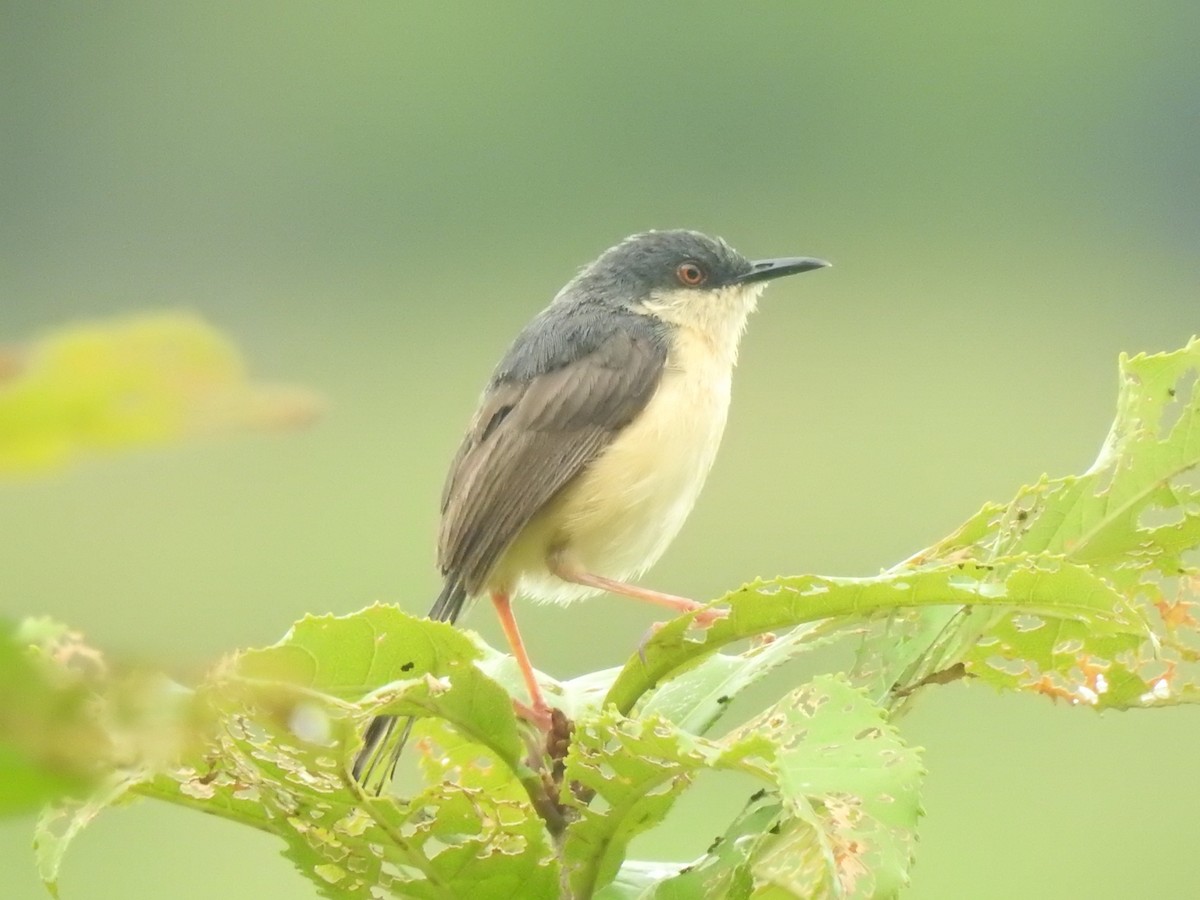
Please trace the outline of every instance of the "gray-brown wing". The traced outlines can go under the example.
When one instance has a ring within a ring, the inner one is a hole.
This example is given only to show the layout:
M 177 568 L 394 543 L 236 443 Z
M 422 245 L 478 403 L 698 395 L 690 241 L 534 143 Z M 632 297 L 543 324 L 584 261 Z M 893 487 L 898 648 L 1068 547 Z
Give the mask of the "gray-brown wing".
M 667 355 L 663 343 L 645 336 L 616 330 L 590 351 L 561 366 L 526 379 L 500 380 L 487 392 L 452 465 L 443 496 L 443 512 L 439 540 L 439 565 L 449 582 L 457 583 L 468 596 L 477 592 L 500 557 L 529 521 L 556 493 L 580 473 L 644 407 L 657 388 Z

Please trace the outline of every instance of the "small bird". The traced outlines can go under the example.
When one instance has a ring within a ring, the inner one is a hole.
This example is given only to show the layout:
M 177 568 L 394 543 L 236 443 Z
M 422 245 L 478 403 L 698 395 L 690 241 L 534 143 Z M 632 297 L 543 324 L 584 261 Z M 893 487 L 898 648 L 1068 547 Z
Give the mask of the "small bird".
M 724 241 L 683 229 L 631 235 L 585 266 L 519 334 L 492 375 L 450 468 L 442 496 L 437 564 L 445 581 L 428 617 L 453 624 L 472 599 L 490 596 L 531 698 L 525 715 L 545 728 L 551 716 L 510 607 L 514 595 L 563 604 L 605 591 L 687 613 L 703 607 L 698 602 L 629 583 L 659 559 L 690 513 L 716 455 L 727 418 L 733 370 L 746 323 L 769 280 L 828 266 L 824 260 L 802 257 L 749 261 Z M 395 716 L 379 716 L 370 723 L 352 773 L 361 781 L 368 781 L 398 723 Z M 393 770 L 411 721 L 397 739 L 387 771 Z M 699 623 L 709 624 L 719 614 L 708 610 Z

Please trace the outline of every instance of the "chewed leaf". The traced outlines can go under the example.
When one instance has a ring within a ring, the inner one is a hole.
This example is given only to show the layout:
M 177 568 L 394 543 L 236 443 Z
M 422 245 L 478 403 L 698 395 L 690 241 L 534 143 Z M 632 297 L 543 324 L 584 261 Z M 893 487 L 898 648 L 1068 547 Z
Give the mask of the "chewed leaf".
M 799 885 L 812 884 L 812 867 L 822 859 L 838 896 L 857 897 L 894 896 L 906 883 L 916 840 L 916 824 L 920 815 L 919 790 L 924 772 L 917 752 L 903 744 L 882 710 L 840 676 L 821 676 L 799 689 L 731 735 L 734 741 L 751 734 L 769 740 L 776 748 L 774 763 L 784 807 L 785 853 L 768 841 L 751 858 L 757 880 L 777 884 L 787 873 Z M 819 828 L 819 847 L 808 830 L 814 825 Z
M 756 735 L 746 735 L 737 741 L 712 742 L 689 734 L 656 715 L 629 720 L 610 707 L 594 718 L 578 724 L 566 762 L 564 801 L 574 809 L 574 820 L 567 826 L 562 853 L 572 888 L 581 896 L 587 896 L 613 879 L 622 863 L 626 847 L 635 836 L 659 823 L 699 770 L 733 769 L 769 778 L 765 760 L 773 749 Z
M 87 796 L 95 786 L 99 775 L 95 763 L 109 755 L 109 740 L 96 721 L 82 680 L 47 660 L 27 644 L 29 628 L 0 621 L 0 814 L 27 813 L 59 798 Z
M 73 839 L 102 811 L 114 805 L 128 794 L 131 789 L 146 777 L 142 772 L 128 772 L 121 774 L 115 774 L 86 800 L 69 800 L 44 809 L 35 828 L 34 843 L 35 856 L 40 876 L 51 894 L 58 898 L 57 881 L 64 856 Z
M 703 856 L 669 877 L 662 877 L 652 892 L 634 896 L 651 897 L 655 900 L 694 900 L 698 898 L 728 898 L 732 900 L 749 900 L 755 889 L 755 876 L 751 869 L 751 860 L 758 855 L 764 845 L 782 832 L 783 811 L 777 793 L 760 790 L 751 796 L 745 808 L 723 833 L 716 837 Z M 804 896 L 820 896 L 822 887 L 828 887 L 827 869 L 819 859 L 803 879 Z M 636 875 L 637 867 L 628 864 L 622 870 L 622 875 L 631 868 Z M 815 831 L 809 827 L 807 832 L 815 837 Z
M 1086 617 L 1054 617 L 1020 602 L 1008 610 L 958 609 L 897 612 L 862 648 L 858 679 L 898 699 L 937 673 L 961 666 L 963 673 L 1002 688 L 1035 692 L 1057 700 L 1098 709 L 1141 707 L 1200 700 L 1200 451 L 1200 340 L 1194 339 L 1186 348 L 1170 353 L 1121 358 L 1118 413 L 1098 459 L 1084 475 L 1042 480 L 1021 490 L 1009 504 L 987 506 L 954 534 L 908 562 L 919 572 L 947 558 L 993 567 L 1002 581 L 1011 578 L 1030 560 L 1057 561 L 1060 573 L 1075 573 L 1074 582 L 1065 581 L 1055 590 L 1088 594 L 1099 584 L 1145 623 L 1143 629 L 1121 632 L 1100 628 Z
M 186 437 L 245 428 L 282 428 L 308 424 L 318 414 L 321 405 L 315 394 L 297 388 L 252 384 L 235 347 L 199 318 L 181 313 L 164 313 L 102 324 L 82 325 L 50 335 L 30 345 L 0 350 L 0 475 L 31 473 L 61 466 L 80 453 L 116 450 L 169 443 Z
M 470 636 L 445 623 L 413 618 L 394 607 L 378 604 L 348 616 L 306 616 L 276 646 L 239 653 L 225 668 L 229 675 L 255 683 L 301 686 L 324 697 L 361 702 L 371 713 L 444 719 L 469 738 L 493 750 L 515 770 L 523 748 L 508 693 L 474 664 L 482 653 Z
M 1105 632 L 1141 632 L 1145 626 L 1127 607 L 1125 599 L 1079 567 L 1065 566 L 1055 559 L 1023 559 L 1021 567 L 1007 574 L 992 566 L 960 561 L 859 579 L 804 576 L 756 582 L 721 599 L 730 614 L 695 636 L 689 631 L 690 617 L 682 617 L 665 625 L 646 645 L 643 653 L 630 660 L 612 685 L 606 700 L 627 713 L 648 692 L 734 641 L 807 623 L 838 617 L 842 625 L 867 621 L 870 617 L 906 607 L 916 608 L 969 605 L 1001 608 L 1015 605 L 1050 616 L 1080 619 Z
M 334 696 L 374 684 L 381 663 L 368 658 L 376 642 L 370 627 L 390 617 L 378 606 L 355 616 L 303 620 L 277 647 L 246 653 L 219 670 L 201 693 L 225 723 L 208 747 L 184 765 L 138 788 L 138 792 L 218 813 L 277 835 L 286 843 L 286 854 L 326 897 L 464 897 L 484 887 L 509 897 L 526 885 L 532 897 L 551 897 L 558 879 L 546 829 L 530 798 L 530 790 L 544 790 L 536 775 L 525 767 L 509 696 L 474 666 L 475 644 L 438 622 L 394 620 L 401 633 L 388 654 L 423 646 L 422 664 L 439 672 L 387 683 L 359 706 Z M 349 775 L 349 759 L 370 716 L 378 712 L 435 719 L 432 737 L 444 745 L 436 760 L 438 778 L 412 799 L 376 797 L 363 791 Z M 334 651 L 362 652 L 358 667 L 332 664 Z M 309 651 L 331 666 L 295 666 Z M 295 681 L 269 680 L 266 676 L 283 672 L 297 677 Z
M 648 698 L 642 710 L 642 715 L 661 715 L 691 733 L 704 734 L 717 722 L 736 697 L 775 670 L 804 653 L 809 652 L 851 632 L 844 623 L 827 621 L 800 625 L 778 636 L 766 635 L 741 653 L 731 654 L 716 653 L 665 683 Z
M 918 797 L 923 771 L 918 753 L 904 745 L 886 719 L 886 713 L 840 677 L 822 676 L 803 686 L 726 737 L 721 743 L 733 748 L 750 740 L 759 742 L 757 759 L 744 759 L 774 788 L 754 793 L 743 812 L 701 857 L 645 895 L 656 900 L 720 897 L 731 898 L 889 897 L 906 884 L 916 841 L 916 824 L 921 812 Z
M 1200 699 L 1200 340 L 1177 353 L 1123 358 L 1119 414 L 1097 463 L 1082 476 L 1039 480 L 1006 505 L 989 504 L 941 543 L 869 579 L 802 576 L 755 582 L 721 599 L 729 614 L 701 632 L 692 614 L 668 623 L 623 667 L 544 686 L 558 712 L 547 737 L 517 718 L 511 702 L 523 679 L 511 660 L 456 629 L 377 606 L 350 616 L 306 617 L 276 646 L 235 654 L 191 692 L 163 678 L 45 679 L 72 671 L 64 661 L 104 668 L 103 660 L 59 625 L 35 622 L 23 631 L 25 643 L 0 643 L 0 813 L 69 793 L 73 777 L 85 788 L 44 818 L 38 830 L 39 866 L 53 891 L 64 848 L 97 811 L 130 795 L 150 796 L 216 814 L 275 835 L 320 895 L 331 898 L 557 898 L 564 892 L 607 900 L 677 900 L 895 896 L 907 882 L 920 813 L 921 760 L 892 727 L 897 708 L 922 687 L 964 677 L 1094 708 L 1150 707 Z M 763 784 L 732 824 L 691 865 L 628 862 L 630 841 L 661 822 L 682 792 L 704 771 L 736 771 Z M 852 636 L 862 648 L 851 675 L 819 675 L 720 739 L 704 737 L 732 697 L 775 667 L 836 636 Z M 354 781 L 348 770 L 366 724 L 377 713 L 413 720 L 412 743 L 427 782 L 410 797 L 377 797 Z M 148 738 L 147 716 L 124 715 L 143 706 L 173 714 Z

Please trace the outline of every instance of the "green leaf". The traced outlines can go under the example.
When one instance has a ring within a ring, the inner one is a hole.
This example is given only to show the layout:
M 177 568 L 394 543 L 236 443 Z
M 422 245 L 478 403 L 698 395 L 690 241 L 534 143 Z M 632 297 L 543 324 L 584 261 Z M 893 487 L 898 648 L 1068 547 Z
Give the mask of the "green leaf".
M 1096 709 L 1143 707 L 1200 700 L 1200 628 L 1196 614 L 1200 585 L 1200 339 L 1173 353 L 1121 357 L 1118 413 L 1097 462 L 1084 475 L 1042 480 L 1024 489 L 1007 505 L 989 505 L 951 536 L 918 556 L 918 566 L 943 557 L 1004 568 L 1008 559 L 1059 560 L 1064 568 L 1084 569 L 1091 580 L 1102 584 L 1148 624 L 1141 634 L 1096 629 L 1087 619 L 1047 618 L 1037 609 L 909 611 L 895 615 L 887 628 L 865 641 L 858 674 L 885 692 L 895 686 L 900 697 L 938 671 L 962 664 L 965 672 L 999 688 L 1030 691 Z
M 646 894 L 654 900 L 687 900 L 712 897 L 733 898 L 887 897 L 895 895 L 908 879 L 920 813 L 919 792 L 923 771 L 918 753 L 904 745 L 886 719 L 886 713 L 840 676 L 819 676 L 730 734 L 723 742 L 735 746 L 749 740 L 759 741 L 764 754 L 752 763 L 775 787 L 752 796 L 745 810 L 702 857 Z
M 60 868 L 66 851 L 73 840 L 101 811 L 114 805 L 127 796 L 130 790 L 144 778 L 144 772 L 128 771 L 114 774 L 85 800 L 66 800 L 43 811 L 35 828 L 34 841 L 35 856 L 40 877 L 52 896 L 59 897 L 57 886 Z
M 30 346 L 6 350 L 0 356 L 0 476 L 29 474 L 60 467 L 82 452 L 103 452 L 168 443 L 186 437 L 248 427 L 280 428 L 308 424 L 316 417 L 320 403 L 309 391 L 251 384 L 234 346 L 195 316 L 179 313 L 161 313 L 101 324 L 80 325 L 45 337 Z
M 595 895 L 596 900 L 646 900 L 657 896 L 655 892 L 660 884 L 686 868 L 682 863 L 675 863 L 639 861 L 628 861 L 621 869 L 613 881 L 600 890 Z
M 493 751 L 511 770 L 532 783 L 534 776 L 519 760 L 524 749 L 508 693 L 474 665 L 482 653 L 472 637 L 448 624 L 410 617 L 395 607 L 377 604 L 350 616 L 309 616 L 294 625 L 282 641 L 272 647 L 240 653 L 229 667 L 237 680 L 303 687 L 323 697 L 361 702 L 372 714 L 444 718 L 464 735 Z
M 552 897 L 557 886 L 557 865 L 545 827 L 533 804 L 544 799 L 546 787 L 522 758 L 523 745 L 507 693 L 473 664 L 480 653 L 471 638 L 445 624 L 415 619 L 378 605 L 351 616 L 306 617 L 277 646 L 243 653 L 221 667 L 199 693 L 225 724 L 208 746 L 186 765 L 137 788 L 138 792 L 204 809 L 282 837 L 286 854 L 326 897 L 461 897 L 482 889 L 503 897 L 528 888 L 530 897 Z M 427 751 L 440 740 L 443 746 L 426 756 L 427 769 L 440 777 L 410 800 L 368 796 L 353 781 L 347 769 L 367 720 L 377 713 L 434 718 L 446 724 L 424 729 Z M 412 677 L 390 681 L 396 671 Z
M 801 655 L 852 633 L 844 624 L 825 621 L 797 627 L 778 636 L 771 634 L 759 635 L 740 653 L 715 653 L 665 683 L 649 697 L 641 709 L 642 715 L 660 715 L 691 733 L 704 734 L 716 724 L 738 695 L 777 669 Z M 560 684 L 547 679 L 553 704 L 560 706 L 573 720 L 598 714 L 621 669 L 613 668 L 586 674 Z M 499 666 L 493 663 L 484 668 L 490 674 L 499 671 Z
M 612 880 L 621 866 L 628 843 L 637 835 L 659 823 L 700 769 L 734 769 L 763 777 L 768 774 L 760 759 L 771 750 L 759 736 L 747 735 L 738 740 L 715 743 L 684 732 L 663 718 L 651 715 L 629 720 L 611 707 L 595 717 L 578 723 L 566 760 L 564 802 L 574 810 L 575 819 L 567 826 L 561 852 L 571 886 L 579 897 L 588 897 Z
M 309 615 L 298 621 L 278 643 L 268 648 L 243 651 L 227 666 L 238 679 L 284 682 L 347 701 L 355 701 L 392 682 L 448 674 L 452 669 L 481 657 L 481 651 L 468 634 L 449 625 L 411 617 L 392 605 L 376 604 L 349 616 Z
M 841 676 L 819 676 L 729 736 L 734 742 L 750 735 L 766 739 L 777 748 L 773 762 L 784 809 L 778 828 L 749 855 L 756 888 L 766 884 L 789 891 L 787 896 L 811 897 L 829 890 L 841 897 L 893 896 L 907 883 L 916 837 L 916 824 L 920 815 L 919 790 L 923 772 L 918 753 L 903 744 L 883 711 Z
M 111 753 L 110 742 L 89 705 L 89 693 L 82 672 L 71 672 L 46 655 L 53 646 L 65 661 L 78 636 L 47 620 L 28 620 L 19 626 L 0 621 L 0 815 L 13 815 L 31 812 L 44 804 L 60 798 L 86 796 L 104 776 L 103 762 Z M 46 650 L 30 645 L 33 640 L 44 641 Z
M 990 504 L 940 543 L 875 578 L 793 577 L 751 584 L 722 599 L 730 614 L 701 633 L 690 615 L 665 625 L 626 666 L 559 683 L 544 679 L 548 694 L 577 720 L 565 760 L 540 746 L 513 713 L 510 694 L 522 688 L 512 661 L 462 631 L 377 606 L 347 617 L 307 617 L 276 646 L 236 654 L 191 693 L 146 677 L 83 677 L 66 661 L 103 663 L 62 627 L 42 622 L 0 641 L 0 811 L 70 792 L 89 799 L 64 801 L 38 825 L 39 867 L 53 892 L 65 847 L 98 810 L 133 795 L 155 797 L 221 816 L 281 837 L 285 853 L 327 898 L 558 897 L 565 883 L 579 900 L 894 896 L 907 883 L 920 807 L 921 763 L 892 728 L 906 698 L 922 686 L 966 674 L 1003 689 L 1033 691 L 1093 708 L 1151 706 L 1200 699 L 1196 607 L 1200 587 L 1200 342 L 1176 353 L 1124 359 L 1118 417 L 1098 462 L 1083 476 L 1038 481 L 1006 505 Z M 699 771 L 750 773 L 766 786 L 701 857 L 688 866 L 625 860 L 631 839 L 658 824 Z M 736 693 L 799 654 L 846 635 L 862 639 L 852 676 L 820 675 L 719 740 L 703 738 Z M 416 719 L 412 742 L 428 784 L 410 798 L 368 796 L 347 773 L 367 720 L 381 713 Z
M 703 734 L 712 728 L 740 693 L 800 655 L 849 634 L 850 630 L 843 623 L 826 620 L 795 627 L 779 636 L 763 635 L 761 640 L 754 640 L 745 651 L 735 654 L 715 653 L 667 682 L 649 696 L 641 710 L 642 715 L 660 715 L 692 733 Z
M 805 576 L 755 582 L 717 601 L 730 613 L 697 635 L 690 629 L 694 616 L 684 616 L 666 624 L 624 668 L 610 690 L 606 700 L 627 714 L 648 691 L 732 642 L 768 632 L 835 617 L 854 622 L 903 607 L 952 606 L 1016 606 L 1052 617 L 1077 618 L 1093 626 L 1118 631 L 1141 632 L 1136 616 L 1131 615 L 1123 598 L 1082 569 L 1051 560 L 1017 560 L 1006 577 L 993 566 L 966 562 L 940 565 L 860 579 Z
M 716 838 L 700 859 L 663 878 L 639 895 L 650 900 L 699 900 L 718 897 L 724 900 L 747 900 L 755 892 L 755 877 L 751 867 L 751 860 L 765 843 L 781 832 L 782 807 L 777 793 L 763 789 L 752 795 L 745 808 L 733 821 L 723 834 Z M 636 875 L 637 867 L 629 865 L 621 870 L 623 875 L 628 867 Z M 819 871 L 814 873 L 814 884 L 823 874 Z

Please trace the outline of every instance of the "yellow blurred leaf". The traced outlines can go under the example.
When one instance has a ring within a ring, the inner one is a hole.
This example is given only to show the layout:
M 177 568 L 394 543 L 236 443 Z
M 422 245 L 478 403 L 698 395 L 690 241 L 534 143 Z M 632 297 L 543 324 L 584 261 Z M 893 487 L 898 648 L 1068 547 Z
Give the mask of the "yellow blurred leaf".
M 237 349 L 213 328 L 192 314 L 162 313 L 103 323 L 80 325 L 50 335 L 24 347 L 0 348 L 0 477 L 32 473 L 60 467 L 82 452 L 113 451 L 170 443 L 185 438 L 247 428 L 276 429 L 307 425 L 320 413 L 318 396 L 304 389 L 251 383 Z

